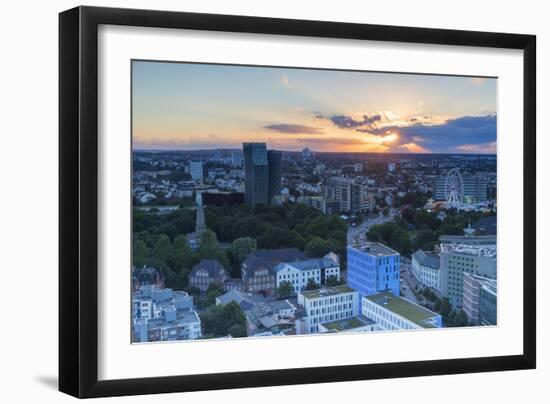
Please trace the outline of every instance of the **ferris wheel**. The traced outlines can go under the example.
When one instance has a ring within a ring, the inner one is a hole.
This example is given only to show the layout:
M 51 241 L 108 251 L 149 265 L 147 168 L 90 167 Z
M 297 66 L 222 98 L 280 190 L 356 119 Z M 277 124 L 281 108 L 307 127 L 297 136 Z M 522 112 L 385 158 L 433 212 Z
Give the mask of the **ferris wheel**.
M 445 193 L 447 200 L 448 206 L 453 207 L 459 207 L 463 201 L 464 195 L 464 185 L 463 180 L 458 168 L 452 168 L 447 174 L 445 180 Z

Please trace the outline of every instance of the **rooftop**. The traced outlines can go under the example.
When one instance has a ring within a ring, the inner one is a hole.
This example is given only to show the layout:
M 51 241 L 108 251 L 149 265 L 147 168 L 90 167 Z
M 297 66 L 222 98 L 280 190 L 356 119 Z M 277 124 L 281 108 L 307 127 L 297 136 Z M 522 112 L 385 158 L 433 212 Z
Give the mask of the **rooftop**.
M 243 302 L 249 304 L 245 304 L 245 307 L 251 307 L 256 304 L 266 301 L 266 298 L 261 295 L 253 294 L 252 293 L 235 290 L 231 290 L 216 298 L 216 302 L 223 305 L 234 301 L 240 305 L 243 310 L 246 310 L 242 306 Z
M 337 286 L 313 290 L 300 292 L 304 297 L 309 299 L 314 298 L 330 296 L 339 294 L 344 293 L 350 293 L 355 292 L 355 290 L 346 285 L 341 285 Z
M 177 326 L 185 326 L 196 323 L 200 323 L 200 319 L 198 315 L 195 311 L 178 311 L 176 319 L 172 321 L 166 321 L 164 317 L 155 318 L 147 320 L 147 325 L 149 329 L 162 328 L 172 327 Z
M 440 242 L 447 244 L 458 244 L 481 245 L 496 245 L 496 235 L 441 235 L 439 238 Z
M 429 252 L 425 252 L 420 249 L 413 254 L 413 258 L 421 265 L 434 269 L 440 269 L 440 258 L 438 254 Z
M 452 244 L 442 243 L 440 246 L 441 251 L 445 253 L 454 253 L 458 254 L 474 256 L 491 258 L 495 258 L 497 254 L 496 245 L 491 245 L 485 244 L 481 245 L 461 244 Z
M 440 315 L 401 297 L 395 295 L 389 292 L 381 292 L 376 294 L 364 297 L 367 299 L 382 307 L 399 315 L 404 318 L 425 328 L 432 328 L 436 327 L 429 321 L 438 315 Z
M 195 276 L 197 271 L 202 270 L 207 271 L 210 277 L 215 277 L 224 275 L 226 272 L 224 268 L 220 263 L 220 262 L 215 259 L 202 259 L 199 263 L 194 266 L 191 272 L 191 275 Z
M 270 269 L 277 264 L 284 262 L 291 262 L 303 260 L 305 257 L 303 253 L 297 248 L 282 248 L 284 249 L 262 250 L 257 250 L 249 254 L 245 259 L 242 265 L 246 269 L 244 278 L 247 279 L 258 267 L 266 267 Z
M 350 247 L 365 253 L 376 256 L 390 256 L 399 255 L 399 253 L 383 244 L 378 242 L 362 242 L 360 243 L 356 243 L 351 245 Z
M 335 321 L 328 323 L 323 324 L 324 327 L 331 331 L 338 332 L 342 332 L 349 331 L 361 327 L 375 324 L 373 321 L 364 316 L 360 315 L 349 319 Z
M 284 269 L 287 265 L 302 271 L 304 271 L 325 268 L 337 266 L 338 264 L 331 259 L 327 258 L 315 258 L 301 261 L 291 262 L 292 263 L 283 262 L 275 266 L 274 269 L 277 272 Z

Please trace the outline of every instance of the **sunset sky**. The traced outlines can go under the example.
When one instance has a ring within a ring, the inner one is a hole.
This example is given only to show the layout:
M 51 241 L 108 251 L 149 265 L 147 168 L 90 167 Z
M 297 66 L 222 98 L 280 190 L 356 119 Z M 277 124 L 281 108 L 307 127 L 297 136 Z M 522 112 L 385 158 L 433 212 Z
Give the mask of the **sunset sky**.
M 173 149 L 240 148 L 244 141 L 267 142 L 269 148 L 284 150 L 299 150 L 307 146 L 315 151 L 441 153 L 496 153 L 496 117 L 497 79 L 400 74 L 216 65 L 133 61 L 133 140 L 135 149 Z

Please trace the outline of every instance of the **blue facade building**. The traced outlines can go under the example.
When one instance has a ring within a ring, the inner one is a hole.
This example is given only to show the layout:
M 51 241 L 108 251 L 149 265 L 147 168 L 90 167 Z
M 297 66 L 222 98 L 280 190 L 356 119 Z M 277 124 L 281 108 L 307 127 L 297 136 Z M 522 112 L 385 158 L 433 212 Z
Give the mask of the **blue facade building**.
M 347 282 L 350 287 L 358 291 L 361 296 L 367 296 L 375 294 L 382 291 L 387 291 L 399 297 L 400 287 L 400 254 L 388 247 L 380 243 L 369 242 L 353 245 L 347 247 Z

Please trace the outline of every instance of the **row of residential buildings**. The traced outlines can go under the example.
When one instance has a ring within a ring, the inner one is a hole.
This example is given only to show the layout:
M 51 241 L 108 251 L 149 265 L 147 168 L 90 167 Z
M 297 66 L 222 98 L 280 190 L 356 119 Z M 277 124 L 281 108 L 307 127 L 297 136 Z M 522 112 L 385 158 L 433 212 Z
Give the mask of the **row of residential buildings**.
M 439 244 L 434 252 L 417 251 L 412 255 L 411 266 L 411 271 L 413 275 L 420 284 L 433 289 L 443 297 L 448 298 L 453 308 L 463 310 L 471 324 L 496 324 L 497 264 L 496 235 L 475 236 L 470 229 L 465 229 L 467 233 L 463 236 L 441 236 Z M 480 321 L 478 310 L 480 304 L 484 309 L 482 318 Z
M 189 285 L 195 287 L 204 292 L 213 283 L 220 285 L 227 291 L 236 290 L 271 296 L 275 295 L 278 289 L 284 282 L 288 282 L 292 287 L 293 295 L 305 289 L 309 281 L 313 281 L 318 285 L 325 285 L 328 278 L 333 277 L 335 281 L 340 281 L 340 271 L 339 258 L 334 252 L 320 258 L 306 258 L 302 252 L 295 248 L 286 248 L 271 250 L 259 250 L 252 252 L 246 257 L 241 266 L 241 278 L 231 278 L 229 273 L 216 259 L 202 259 L 192 270 L 189 275 Z
M 310 206 L 320 211 L 324 214 L 329 215 L 344 212 L 357 213 L 371 211 L 375 206 L 375 200 L 368 192 L 367 186 L 361 183 L 357 183 L 354 179 L 345 177 L 329 177 L 318 191 L 324 195 L 310 196 L 300 196 L 297 201 Z

